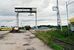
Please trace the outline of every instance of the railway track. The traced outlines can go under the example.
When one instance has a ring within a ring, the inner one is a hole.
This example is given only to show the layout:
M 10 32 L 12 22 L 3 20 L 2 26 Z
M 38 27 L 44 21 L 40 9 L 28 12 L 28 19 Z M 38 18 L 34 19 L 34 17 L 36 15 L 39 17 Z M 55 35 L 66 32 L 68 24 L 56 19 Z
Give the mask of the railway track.
M 74 44 L 69 43 L 56 38 L 54 40 L 55 44 L 56 43 L 62 46 L 63 46 L 64 50 L 74 50 Z

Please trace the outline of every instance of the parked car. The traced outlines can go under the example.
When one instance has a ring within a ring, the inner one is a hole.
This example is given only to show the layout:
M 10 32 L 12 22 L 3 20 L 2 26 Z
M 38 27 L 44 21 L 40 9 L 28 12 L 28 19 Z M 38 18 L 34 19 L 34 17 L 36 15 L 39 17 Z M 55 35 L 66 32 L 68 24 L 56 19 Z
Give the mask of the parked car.
M 13 27 L 11 31 L 9 32 L 19 32 L 20 31 L 18 27 Z

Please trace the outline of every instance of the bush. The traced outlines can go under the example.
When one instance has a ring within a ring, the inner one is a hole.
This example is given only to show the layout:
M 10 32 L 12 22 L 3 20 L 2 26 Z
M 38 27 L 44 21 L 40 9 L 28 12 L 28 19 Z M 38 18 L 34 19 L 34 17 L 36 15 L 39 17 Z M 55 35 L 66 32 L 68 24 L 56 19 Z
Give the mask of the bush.
M 30 30 L 32 28 L 29 26 L 25 26 L 26 31 L 27 30 Z

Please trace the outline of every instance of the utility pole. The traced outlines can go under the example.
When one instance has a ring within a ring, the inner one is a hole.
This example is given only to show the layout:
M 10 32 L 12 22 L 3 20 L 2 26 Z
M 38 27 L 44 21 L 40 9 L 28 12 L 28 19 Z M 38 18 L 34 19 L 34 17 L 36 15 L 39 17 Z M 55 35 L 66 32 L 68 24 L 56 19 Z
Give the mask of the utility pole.
M 62 32 L 61 20 L 60 17 L 59 9 L 58 0 L 57 1 L 57 22 L 58 28 L 60 31 L 60 28 Z
M 68 15 L 69 17 L 68 12 L 68 2 L 66 2 L 66 7 L 67 19 L 67 24 L 68 22 Z
M 68 26 L 67 24 L 68 31 L 68 35 L 69 33 L 69 27 L 68 16 L 69 16 L 68 13 L 68 2 L 66 2 L 66 10 L 67 16 L 67 20 Z
M 68 20 L 69 16 L 69 12 L 68 8 L 70 8 L 68 6 L 72 4 L 73 2 L 74 4 L 74 1 L 69 2 L 68 0 L 66 3 L 66 10 L 67 16 L 67 20 L 68 26 L 67 24 L 68 32 L 69 35 L 69 28 L 70 30 L 69 23 L 69 18 Z

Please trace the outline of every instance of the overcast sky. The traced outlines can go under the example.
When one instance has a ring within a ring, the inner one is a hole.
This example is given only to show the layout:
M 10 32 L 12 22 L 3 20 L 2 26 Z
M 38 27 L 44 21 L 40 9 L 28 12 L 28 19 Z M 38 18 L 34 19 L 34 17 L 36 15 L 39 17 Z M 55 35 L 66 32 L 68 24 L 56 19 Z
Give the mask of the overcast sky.
M 16 24 L 16 13 L 14 12 L 14 8 L 17 7 L 36 7 L 38 12 L 38 16 L 37 14 L 38 18 L 38 25 L 49 25 L 47 24 L 52 25 L 57 25 L 57 20 L 56 11 L 53 11 L 52 8 L 54 6 L 56 6 L 56 0 L 0 0 L 0 27 L 2 25 L 11 26 L 15 26 Z M 35 18 L 35 14 L 34 16 L 27 16 L 30 14 L 21 14 L 19 15 L 20 21 L 20 23 L 19 24 L 23 26 L 24 25 L 29 25 L 34 26 L 35 24 L 34 25 L 35 21 L 34 22 Z M 62 21 L 62 25 L 66 25 L 67 24 L 67 20 L 65 19 L 67 19 L 66 14 L 66 9 L 65 2 L 69 0 L 59 0 L 59 4 L 60 16 Z M 73 11 L 74 7 L 74 3 L 73 3 L 69 5 L 69 16 L 70 18 L 74 16 L 74 9 Z M 73 1 L 74 0 L 70 0 L 69 2 Z

